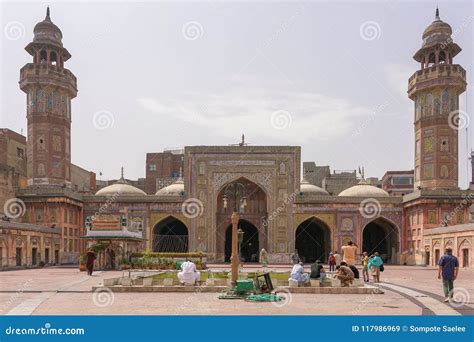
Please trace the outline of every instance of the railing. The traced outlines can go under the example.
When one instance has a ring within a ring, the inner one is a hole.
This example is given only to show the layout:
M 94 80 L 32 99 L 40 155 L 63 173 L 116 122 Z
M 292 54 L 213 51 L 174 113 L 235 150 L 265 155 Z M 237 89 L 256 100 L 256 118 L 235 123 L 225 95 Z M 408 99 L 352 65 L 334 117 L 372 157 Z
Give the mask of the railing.
M 460 73 L 462 78 L 465 79 L 466 77 L 466 72 L 460 65 L 456 64 L 439 64 L 433 66 L 422 69 L 415 72 L 409 79 L 409 83 L 410 83 L 416 78 L 422 75 L 426 75 L 434 73 L 438 73 L 437 74 L 449 71 L 453 72 Z
M 158 234 L 153 236 L 152 249 L 153 251 L 164 252 L 172 252 L 177 253 L 184 252 L 188 251 L 188 235 L 160 235 Z

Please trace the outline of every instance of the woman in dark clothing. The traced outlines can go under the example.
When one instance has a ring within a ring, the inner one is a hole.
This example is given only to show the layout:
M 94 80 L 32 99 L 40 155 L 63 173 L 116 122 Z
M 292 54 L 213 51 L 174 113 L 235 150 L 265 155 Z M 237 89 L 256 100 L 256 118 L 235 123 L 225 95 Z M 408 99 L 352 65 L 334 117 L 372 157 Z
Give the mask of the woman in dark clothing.
M 89 249 L 86 255 L 87 257 L 86 268 L 87 266 L 88 275 L 91 276 L 93 272 L 94 260 L 95 262 L 96 257 L 95 253 L 90 249 Z

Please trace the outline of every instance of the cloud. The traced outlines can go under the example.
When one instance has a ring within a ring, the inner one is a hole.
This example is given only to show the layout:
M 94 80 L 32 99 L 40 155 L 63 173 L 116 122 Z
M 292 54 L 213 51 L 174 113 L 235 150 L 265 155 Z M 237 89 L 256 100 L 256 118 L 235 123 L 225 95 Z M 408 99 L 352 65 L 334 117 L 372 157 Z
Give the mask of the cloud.
M 384 69 L 386 79 L 390 89 L 392 89 L 398 92 L 405 97 L 407 96 L 408 82 L 409 77 L 413 74 L 414 70 L 413 66 L 407 65 L 402 64 L 390 63 Z
M 188 93 L 179 99 L 169 99 L 139 98 L 138 103 L 142 109 L 155 114 L 162 119 L 169 117 L 190 125 L 202 132 L 210 132 L 224 136 L 239 136 L 243 132 L 251 136 L 284 144 L 302 144 L 315 141 L 330 141 L 347 136 L 372 110 L 363 106 L 353 104 L 344 99 L 332 97 L 322 94 L 303 92 L 264 91 L 260 89 L 235 89 L 212 95 L 193 93 Z M 285 119 L 289 122 L 283 122 L 284 127 L 279 127 L 274 123 L 275 116 L 285 112 Z

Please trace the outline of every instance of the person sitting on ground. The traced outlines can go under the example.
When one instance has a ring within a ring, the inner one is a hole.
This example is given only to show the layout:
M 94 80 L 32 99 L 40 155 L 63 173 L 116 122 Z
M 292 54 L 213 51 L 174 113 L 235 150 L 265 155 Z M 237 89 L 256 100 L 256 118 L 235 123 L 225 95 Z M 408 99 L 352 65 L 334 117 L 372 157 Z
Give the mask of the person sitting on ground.
M 342 261 L 340 265 L 336 266 L 336 272 L 335 277 L 341 281 L 341 286 L 344 287 L 348 287 L 353 282 L 354 278 L 354 274 L 351 269 L 347 266 L 346 265 L 342 265 Z
M 186 259 L 186 260 L 181 266 L 181 270 L 178 274 L 178 278 L 181 285 L 195 285 L 195 284 L 200 278 L 200 273 L 201 272 L 197 271 L 196 266 L 190 259 Z
M 323 267 L 320 260 L 316 260 L 316 262 L 315 263 L 311 265 L 311 269 L 310 278 L 312 279 L 316 279 L 320 278 L 320 269 L 323 268 Z
M 371 270 L 373 278 L 375 283 L 379 283 L 380 281 L 380 271 L 382 264 L 383 266 L 383 261 L 378 252 L 375 252 L 374 255 L 369 258 L 368 265 L 370 270 Z
M 355 280 L 356 279 L 359 279 L 360 274 L 359 273 L 359 272 L 356 266 L 348 264 L 344 261 L 342 261 L 340 265 L 342 266 L 346 266 L 350 268 L 354 275 Z
M 301 262 L 299 263 L 294 265 L 292 270 L 291 273 L 289 280 L 301 282 L 301 283 L 306 284 L 309 282 L 309 277 L 308 273 L 305 273 L 304 270 L 303 263 Z

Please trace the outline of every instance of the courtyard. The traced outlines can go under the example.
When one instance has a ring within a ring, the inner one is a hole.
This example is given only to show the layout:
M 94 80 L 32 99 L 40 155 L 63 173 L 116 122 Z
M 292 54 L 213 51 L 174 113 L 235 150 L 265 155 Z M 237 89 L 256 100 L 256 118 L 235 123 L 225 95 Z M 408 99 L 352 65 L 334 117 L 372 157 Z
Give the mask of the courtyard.
M 92 287 L 102 284 L 105 279 L 122 276 L 122 271 L 98 271 L 91 278 L 74 267 L 55 267 L 0 272 L 0 314 L 5 315 L 472 315 L 474 311 L 472 299 L 474 295 L 474 286 L 472 282 L 474 271 L 469 269 L 461 269 L 459 278 L 455 283 L 456 291 L 455 298 L 460 302 L 453 305 L 443 303 L 442 288 L 436 276 L 436 268 L 429 267 L 389 265 L 383 274 L 380 286 L 385 294 L 348 294 L 344 295 L 328 294 L 284 294 L 285 300 L 277 303 L 258 303 L 241 300 L 220 300 L 217 293 L 155 293 L 147 292 L 141 293 L 93 292 Z M 270 265 L 269 269 L 290 270 L 290 265 Z M 246 270 L 257 270 L 258 266 L 249 265 Z M 209 266 L 222 268 L 227 266 L 220 264 Z

